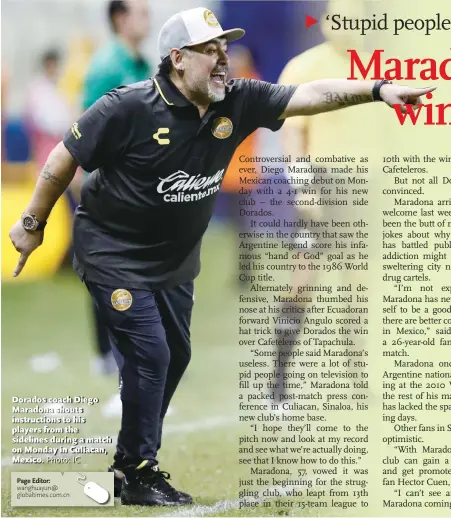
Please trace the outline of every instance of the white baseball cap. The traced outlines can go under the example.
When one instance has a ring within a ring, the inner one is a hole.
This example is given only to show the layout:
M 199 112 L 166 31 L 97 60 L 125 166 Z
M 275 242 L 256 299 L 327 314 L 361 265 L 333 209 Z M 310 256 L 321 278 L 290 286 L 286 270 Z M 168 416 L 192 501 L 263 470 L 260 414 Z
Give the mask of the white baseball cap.
M 212 11 L 202 7 L 182 11 L 174 15 L 166 21 L 159 32 L 158 41 L 158 48 L 160 56 L 162 60 L 170 54 L 171 49 L 175 48 L 180 49 L 184 47 L 197 45 L 211 40 L 215 38 L 226 37 L 228 42 L 237 40 L 244 36 L 245 32 L 242 28 L 237 28 L 224 31 Z

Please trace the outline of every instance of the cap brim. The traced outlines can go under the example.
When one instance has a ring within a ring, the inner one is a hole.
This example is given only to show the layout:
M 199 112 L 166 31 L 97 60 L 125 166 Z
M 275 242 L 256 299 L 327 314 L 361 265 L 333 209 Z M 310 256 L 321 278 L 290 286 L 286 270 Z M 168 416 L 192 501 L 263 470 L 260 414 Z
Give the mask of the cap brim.
M 225 37 L 229 43 L 237 40 L 241 38 L 245 35 L 245 30 L 240 28 L 230 29 L 231 30 L 222 31 L 212 37 L 211 35 L 207 38 L 206 38 L 184 45 L 184 47 L 189 47 L 198 45 L 212 40 L 218 38 Z

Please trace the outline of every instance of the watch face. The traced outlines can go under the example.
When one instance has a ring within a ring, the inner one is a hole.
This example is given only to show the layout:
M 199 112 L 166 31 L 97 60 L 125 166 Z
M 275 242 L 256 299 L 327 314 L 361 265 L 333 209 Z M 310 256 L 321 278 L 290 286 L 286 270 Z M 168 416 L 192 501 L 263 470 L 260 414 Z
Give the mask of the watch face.
M 29 230 L 33 230 L 37 227 L 35 219 L 31 216 L 27 215 L 28 216 L 24 216 L 22 222 L 24 229 Z

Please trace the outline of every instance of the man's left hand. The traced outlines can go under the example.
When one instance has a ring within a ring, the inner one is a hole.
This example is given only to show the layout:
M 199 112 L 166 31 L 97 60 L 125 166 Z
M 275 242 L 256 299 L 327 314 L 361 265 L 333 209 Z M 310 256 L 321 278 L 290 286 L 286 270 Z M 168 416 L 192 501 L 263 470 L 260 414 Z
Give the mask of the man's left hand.
M 394 105 L 400 105 L 401 111 L 406 114 L 405 104 L 413 105 L 414 110 L 418 109 L 422 102 L 421 97 L 435 90 L 437 87 L 417 88 L 413 88 L 390 84 L 384 84 L 380 90 L 380 95 L 384 102 L 391 107 Z

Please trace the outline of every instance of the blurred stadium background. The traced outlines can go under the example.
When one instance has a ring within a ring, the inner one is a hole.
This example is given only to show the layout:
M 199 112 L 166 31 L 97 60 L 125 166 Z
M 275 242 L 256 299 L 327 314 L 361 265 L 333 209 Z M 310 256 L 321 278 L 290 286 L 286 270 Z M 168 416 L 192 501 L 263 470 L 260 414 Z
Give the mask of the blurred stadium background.
M 18 256 L 8 239 L 8 232 L 29 200 L 44 156 L 81 112 L 81 93 L 88 64 L 92 54 L 112 36 L 107 22 L 107 0 L 3 0 L 2 5 L 2 403 L 2 515 L 19 516 L 22 512 L 9 506 L 9 472 L 31 468 L 11 464 L 11 397 L 84 395 L 100 397 L 101 403 L 91 409 L 84 432 L 88 435 L 111 435 L 114 441 L 120 420 L 107 404 L 117 385 L 116 376 L 101 376 L 93 370 L 95 334 L 90 305 L 86 291 L 73 272 L 70 264 L 71 204 L 76 203 L 76 188 L 73 198 L 62 198 L 53 212 L 46 230 L 45 243 L 33 256 L 18 279 L 11 279 Z M 236 458 L 238 430 L 235 426 L 238 351 L 237 340 L 236 309 L 239 290 L 233 209 L 238 171 L 232 166 L 228 174 L 228 187 L 219 197 L 214 219 L 204 242 L 202 272 L 196 283 L 196 300 L 193 324 L 193 360 L 173 403 L 173 413 L 167 418 L 166 441 L 161 461 L 165 469 L 174 473 L 177 484 L 200 497 L 201 503 L 211 505 L 220 500 L 236 498 L 237 463 Z M 320 16 L 323 2 L 260 2 L 220 2 L 185 0 L 150 1 L 151 29 L 142 51 L 155 72 L 158 62 L 156 42 L 159 27 L 168 17 L 179 10 L 202 6 L 212 9 L 225 27 L 238 25 L 248 32 L 237 51 L 246 50 L 253 58 L 253 67 L 245 59 L 237 65 L 237 75 L 250 74 L 276 83 L 285 64 L 298 53 L 324 40 L 319 25 L 303 31 L 305 15 Z M 42 59 L 48 53 L 57 55 L 54 95 L 36 97 L 42 72 Z M 280 152 L 279 135 L 263 131 L 247 150 L 252 153 L 276 154 Z M 31 515 L 92 515 L 92 509 L 32 509 Z M 83 470 L 104 470 L 107 465 L 107 459 L 90 455 Z M 36 126 L 49 130 L 42 141 L 33 140 Z M 236 514 L 237 510 L 218 509 L 218 515 Z M 56 470 L 60 467 L 47 466 L 43 469 Z M 115 509 L 117 516 L 126 511 Z M 113 510 L 105 510 L 105 515 L 110 516 Z M 135 516 L 142 510 L 131 511 Z

